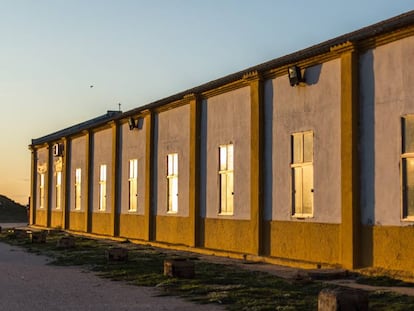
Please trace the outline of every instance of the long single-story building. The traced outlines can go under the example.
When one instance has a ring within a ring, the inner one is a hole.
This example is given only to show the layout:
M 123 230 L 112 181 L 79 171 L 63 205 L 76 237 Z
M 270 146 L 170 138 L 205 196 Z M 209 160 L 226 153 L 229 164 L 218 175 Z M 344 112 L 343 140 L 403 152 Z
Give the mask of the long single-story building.
M 196 251 L 210 251 L 228 256 L 239 256 L 303 267 L 334 266 L 350 269 L 370 267 L 410 273 L 414 270 L 414 96 L 414 10 L 393 18 L 207 83 L 126 112 L 108 111 L 105 115 L 33 140 L 30 147 L 32 153 L 31 192 L 31 224 L 44 227 L 59 228 L 75 232 L 183 247 Z

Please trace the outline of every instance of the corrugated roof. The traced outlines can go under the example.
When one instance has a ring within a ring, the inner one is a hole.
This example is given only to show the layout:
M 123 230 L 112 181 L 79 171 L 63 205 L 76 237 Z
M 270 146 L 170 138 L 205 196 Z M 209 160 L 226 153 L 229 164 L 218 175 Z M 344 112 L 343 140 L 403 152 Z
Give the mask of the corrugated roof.
M 58 139 L 65 136 L 74 134 L 91 126 L 98 126 L 112 119 L 121 119 L 138 113 L 144 110 L 161 106 L 168 103 L 182 99 L 185 95 L 193 93 L 196 94 L 205 92 L 225 85 L 238 80 L 242 79 L 244 75 L 254 71 L 263 72 L 297 62 L 321 54 L 329 52 L 332 47 L 348 42 L 357 43 L 379 35 L 391 32 L 414 24 L 414 10 L 397 16 L 346 34 L 337 37 L 299 51 L 269 61 L 243 70 L 186 90 L 148 104 L 143 106 L 137 107 L 122 114 L 118 114 L 105 115 L 82 123 L 43 137 L 31 140 L 33 145 L 39 144 Z

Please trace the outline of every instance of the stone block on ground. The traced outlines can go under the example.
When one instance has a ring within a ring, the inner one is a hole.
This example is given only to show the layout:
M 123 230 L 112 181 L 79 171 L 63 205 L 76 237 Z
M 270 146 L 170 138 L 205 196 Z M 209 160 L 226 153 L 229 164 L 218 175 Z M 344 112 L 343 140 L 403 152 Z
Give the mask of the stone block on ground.
M 128 249 L 121 247 L 110 247 L 106 252 L 106 256 L 108 261 L 127 261 L 128 259 Z
M 45 231 L 33 231 L 29 233 L 29 236 L 32 243 L 45 243 L 46 241 L 47 232 Z
M 71 236 L 65 236 L 61 238 L 57 241 L 57 247 L 60 248 L 66 249 L 75 247 L 75 238 Z
M 164 260 L 164 275 L 166 276 L 180 278 L 194 278 L 195 272 L 195 265 L 193 260 L 191 260 L 183 258 L 180 258 L 176 259 L 168 259 Z
M 318 311 L 364 311 L 368 310 L 368 294 L 364 291 L 355 289 L 341 288 L 337 288 L 335 289 L 324 289 L 319 293 L 318 300 Z

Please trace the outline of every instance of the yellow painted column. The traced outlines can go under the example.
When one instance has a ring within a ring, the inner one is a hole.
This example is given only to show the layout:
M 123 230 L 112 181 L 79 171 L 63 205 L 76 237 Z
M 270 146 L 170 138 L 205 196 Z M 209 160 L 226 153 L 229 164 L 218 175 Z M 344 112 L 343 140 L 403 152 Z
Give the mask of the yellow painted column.
M 199 221 L 200 215 L 199 206 L 199 190 L 200 156 L 199 152 L 200 148 L 200 103 L 196 94 L 189 94 L 184 97 L 184 99 L 189 101 L 190 109 L 190 131 L 189 154 L 190 160 L 189 183 L 189 214 L 191 230 L 191 240 L 189 245 L 193 247 L 199 246 L 199 239 L 200 231 Z
M 93 187 L 93 134 L 90 129 L 84 132 L 86 137 L 86 150 L 85 154 L 86 154 L 85 158 L 86 174 L 87 192 L 83 195 L 85 198 L 86 203 L 87 201 L 85 212 L 85 232 L 91 232 L 92 217 L 93 205 L 93 193 L 92 195 Z
M 68 185 L 70 178 L 69 164 L 70 146 L 70 142 L 67 138 L 63 138 L 63 153 L 62 162 L 63 166 L 62 171 L 62 196 L 63 200 L 62 205 L 62 229 L 69 229 L 69 201 L 70 185 Z
M 144 118 L 146 139 L 145 156 L 145 206 L 144 217 L 145 233 L 144 239 L 149 241 L 155 239 L 155 222 L 152 207 L 153 183 L 153 169 L 154 141 L 154 113 L 149 110 L 147 110 L 143 112 L 144 114 Z
M 354 45 L 349 42 L 331 49 L 340 54 L 341 62 L 341 213 L 342 219 L 340 233 L 340 248 L 341 262 L 344 268 L 352 269 L 357 268 L 359 264 L 358 260 L 359 252 L 360 226 L 359 177 L 358 144 L 358 122 L 359 118 L 358 91 L 358 55 Z
M 110 204 L 111 208 L 111 219 L 112 229 L 111 236 L 119 236 L 119 215 L 118 206 L 119 188 L 118 186 L 120 182 L 119 169 L 119 135 L 120 131 L 119 126 L 119 121 L 111 121 L 112 133 L 112 164 L 111 169 L 112 167 L 111 174 L 111 200 Z
M 30 198 L 30 207 L 29 205 L 30 210 L 29 223 L 30 225 L 35 224 L 36 219 L 35 217 L 36 213 L 37 193 L 37 152 L 36 148 L 32 145 L 29 147 L 31 151 L 31 177 Z
M 53 150 L 52 146 L 49 142 L 47 147 L 48 151 L 47 172 L 46 176 L 47 176 L 45 183 L 45 194 L 46 192 L 45 201 L 45 205 L 47 213 L 46 225 L 47 227 L 51 227 L 51 223 L 52 203 L 52 190 L 51 188 L 53 176 Z
M 259 73 L 256 71 L 246 74 L 243 78 L 250 86 L 251 116 L 250 125 L 251 143 L 250 141 L 251 163 L 250 179 L 251 185 L 251 201 L 250 205 L 251 209 L 251 231 L 255 238 L 253 248 L 258 256 L 263 250 L 262 240 L 263 240 L 262 234 L 263 208 L 263 195 L 262 191 L 263 187 L 262 176 L 262 168 L 263 148 L 262 144 L 263 138 L 263 81 Z

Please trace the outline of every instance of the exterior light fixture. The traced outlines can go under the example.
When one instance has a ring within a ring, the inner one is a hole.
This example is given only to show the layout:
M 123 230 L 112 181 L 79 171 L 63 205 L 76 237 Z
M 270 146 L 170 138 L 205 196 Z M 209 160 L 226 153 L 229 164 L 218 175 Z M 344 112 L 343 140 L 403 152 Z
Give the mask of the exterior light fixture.
M 137 125 L 133 117 L 130 117 L 128 121 L 130 131 L 131 130 L 132 130 L 137 127 Z
M 304 82 L 304 80 L 302 77 L 300 68 L 297 66 L 295 65 L 288 68 L 288 72 L 289 80 L 290 84 L 292 87 L 300 84 L 300 82 Z
M 136 120 L 132 117 L 131 116 L 128 120 L 129 128 L 131 131 L 136 128 L 139 130 L 141 130 L 143 127 L 144 118 L 140 117 Z

